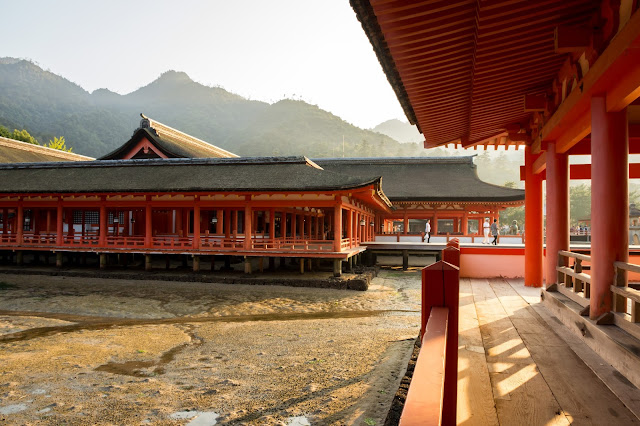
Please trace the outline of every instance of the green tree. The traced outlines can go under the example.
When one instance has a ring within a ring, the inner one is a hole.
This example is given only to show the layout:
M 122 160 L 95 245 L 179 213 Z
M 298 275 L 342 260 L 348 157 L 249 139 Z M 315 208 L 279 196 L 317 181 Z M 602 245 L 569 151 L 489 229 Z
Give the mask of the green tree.
M 570 188 L 570 220 L 572 225 L 576 225 L 580 219 L 589 219 L 591 215 L 591 189 L 589 185 L 585 184 L 581 184 Z
M 11 137 L 12 139 L 29 143 L 36 145 L 39 145 L 39 142 L 25 130 L 20 130 L 14 129 L 14 131 Z
M 13 137 L 12 136 L 12 135 L 8 128 L 5 127 L 0 125 L 0 137 L 9 138 Z
M 49 143 L 45 146 L 49 148 L 55 149 L 67 152 L 72 152 L 72 148 L 70 147 L 66 147 L 66 143 L 64 137 L 60 136 L 62 137 L 54 137 L 54 139 L 53 140 L 49 140 Z

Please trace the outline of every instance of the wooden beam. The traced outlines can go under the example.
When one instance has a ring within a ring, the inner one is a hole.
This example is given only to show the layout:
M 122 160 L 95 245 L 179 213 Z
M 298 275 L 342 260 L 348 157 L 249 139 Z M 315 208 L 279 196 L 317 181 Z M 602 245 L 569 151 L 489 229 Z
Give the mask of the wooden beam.
M 554 48 L 556 53 L 580 53 L 586 50 L 590 45 L 590 41 L 593 30 L 590 26 L 560 26 L 555 28 L 554 33 Z
M 524 112 L 534 112 L 545 111 L 547 108 L 547 99 L 546 95 L 537 94 L 535 95 L 524 95 Z

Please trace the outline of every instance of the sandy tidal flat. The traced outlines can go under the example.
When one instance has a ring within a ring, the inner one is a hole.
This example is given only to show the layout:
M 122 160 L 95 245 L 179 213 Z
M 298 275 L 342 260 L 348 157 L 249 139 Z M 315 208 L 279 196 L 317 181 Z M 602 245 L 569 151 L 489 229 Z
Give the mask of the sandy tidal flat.
M 366 292 L 272 286 L 220 285 L 216 284 L 1 275 L 0 294 L 0 420 L 11 424 L 253 424 L 337 425 L 344 424 L 381 425 L 406 367 L 419 327 L 419 273 L 382 272 Z

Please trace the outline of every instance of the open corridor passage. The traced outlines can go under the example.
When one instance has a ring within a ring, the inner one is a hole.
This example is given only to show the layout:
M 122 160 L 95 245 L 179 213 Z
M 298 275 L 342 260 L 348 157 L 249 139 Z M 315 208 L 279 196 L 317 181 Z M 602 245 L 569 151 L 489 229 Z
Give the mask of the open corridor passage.
M 638 420 L 616 395 L 620 395 L 637 414 L 638 391 L 562 325 L 540 303 L 540 289 L 524 287 L 523 280 L 493 279 L 460 279 L 460 319 L 457 423 L 463 425 L 569 425 L 639 424 Z M 617 393 L 612 392 L 598 376 L 602 377 Z

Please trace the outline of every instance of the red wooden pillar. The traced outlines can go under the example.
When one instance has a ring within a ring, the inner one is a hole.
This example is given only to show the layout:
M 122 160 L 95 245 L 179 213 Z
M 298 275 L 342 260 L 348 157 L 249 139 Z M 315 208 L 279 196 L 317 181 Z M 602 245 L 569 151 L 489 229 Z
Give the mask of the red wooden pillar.
M 21 201 L 20 200 L 18 205 L 17 212 L 17 225 L 16 229 L 17 233 L 17 244 L 21 245 L 23 242 L 24 219 L 24 209 Z
M 175 211 L 176 232 L 180 238 L 184 236 L 183 208 L 179 208 L 178 207 Z
M 542 203 L 542 179 L 540 175 L 533 173 L 533 163 L 536 157 L 531 153 L 531 149 L 528 145 L 525 149 L 525 230 L 526 234 L 525 245 L 525 286 L 541 287 L 543 276 L 543 226 Z
M 294 211 L 291 215 L 291 225 L 290 223 L 291 231 L 291 238 L 295 240 L 296 239 L 297 229 L 297 216 L 295 212 Z
M 153 230 L 152 225 L 152 208 L 150 204 L 149 204 L 151 200 L 147 199 L 147 203 L 145 207 L 145 247 L 152 247 Z
M 194 211 L 193 240 L 192 245 L 194 249 L 198 249 L 200 245 L 201 225 L 201 210 L 199 205 L 195 203 L 194 207 Z
M 224 211 L 223 217 L 225 238 L 230 238 L 231 234 L 231 210 L 228 209 Z
M 545 277 L 547 287 L 557 281 L 556 269 L 559 250 L 569 250 L 569 164 L 568 155 L 556 153 L 555 143 L 549 143 L 546 155 L 547 168 L 546 173 L 547 184 L 546 197 L 547 202 L 546 213 L 546 244 Z
M 57 203 L 56 218 L 56 245 L 63 245 L 63 212 L 62 199 L 60 198 Z M 5 226 L 6 228 L 6 221 Z
M 107 213 L 106 206 L 104 200 L 102 200 L 99 209 L 99 245 L 104 246 L 106 245 L 108 224 L 107 217 Z
M 216 234 L 221 235 L 223 234 L 224 219 L 224 215 L 222 210 L 218 209 L 216 211 L 217 224 L 216 222 Z
M 351 241 L 354 236 L 353 231 L 353 211 L 349 209 L 347 211 L 347 237 L 349 240 L 349 247 L 353 247 Z
M 408 216 L 408 213 L 405 209 L 404 213 L 403 222 L 403 233 L 405 236 L 408 232 L 409 224 Z
M 252 210 L 250 204 L 246 201 L 244 212 L 245 212 L 244 217 L 244 237 L 245 235 L 244 246 L 245 250 L 252 250 L 252 235 L 253 229 L 252 231 L 253 219 Z
M 275 210 L 273 209 L 271 209 L 269 215 L 270 213 L 270 217 L 269 236 L 271 240 L 275 239 Z
M 238 232 L 238 219 L 239 211 L 237 210 L 233 210 L 233 232 L 234 238 L 237 238 Z
M 462 230 L 461 228 L 462 235 L 467 235 L 468 233 L 468 212 L 465 210 L 463 214 L 462 223 Z
M 627 110 L 612 112 L 606 112 L 606 97 L 592 97 L 591 107 L 592 130 L 591 134 L 592 182 L 591 221 L 591 245 L 592 273 L 590 307 L 590 318 L 595 319 L 611 310 L 612 302 L 610 287 L 613 283 L 614 273 L 613 261 L 628 261 L 629 206 L 628 201 L 628 133 Z
M 342 222 L 342 204 L 339 200 L 334 207 L 333 223 L 334 241 L 334 251 L 337 252 L 341 251 Z M 349 234 L 351 232 L 348 230 Z
M 438 233 L 438 216 L 436 215 L 434 215 L 432 222 L 432 235 L 437 235 Z

